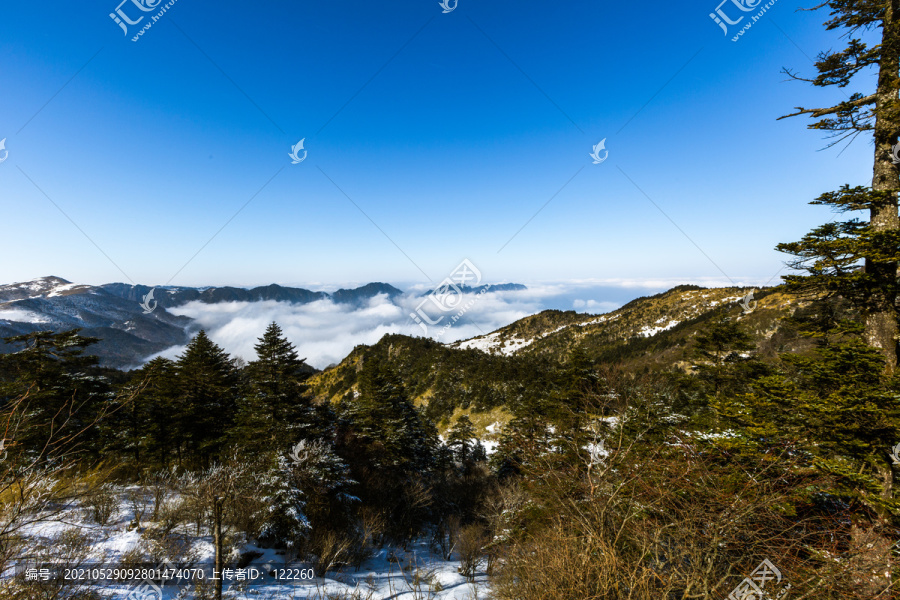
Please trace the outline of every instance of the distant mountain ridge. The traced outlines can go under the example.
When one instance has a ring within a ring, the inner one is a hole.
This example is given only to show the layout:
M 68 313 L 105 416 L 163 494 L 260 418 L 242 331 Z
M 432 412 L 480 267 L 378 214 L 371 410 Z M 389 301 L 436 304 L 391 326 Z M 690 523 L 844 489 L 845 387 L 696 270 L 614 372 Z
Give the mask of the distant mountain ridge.
M 480 293 L 486 291 L 496 292 L 507 291 L 523 291 L 528 289 L 525 285 L 514 283 L 503 283 L 499 284 L 485 284 L 476 286 L 462 285 L 456 287 L 463 293 Z M 432 294 L 435 290 L 429 290 L 419 295 L 423 297 Z
M 337 303 L 349 304 L 372 298 L 380 294 L 385 294 L 390 298 L 402 295 L 402 291 L 395 287 L 385 283 L 372 283 L 353 289 L 340 289 L 332 294 L 272 284 L 249 289 L 226 286 L 202 288 L 167 286 L 154 287 L 143 285 L 130 285 L 122 283 L 110 283 L 98 287 L 116 296 L 139 303 L 150 290 L 154 289 L 154 298 L 162 308 L 179 306 L 195 300 L 209 304 L 238 301 L 249 302 L 270 300 L 300 304 L 304 304 L 320 300 L 329 299 Z
M 720 317 L 736 321 L 749 335 L 756 349 L 750 351 L 762 361 L 774 361 L 783 351 L 802 352 L 809 350 L 812 341 L 799 335 L 789 319 L 798 311 L 811 311 L 811 301 L 794 296 L 781 287 L 760 289 L 735 287 L 716 288 L 682 285 L 652 296 L 638 298 L 613 311 L 600 315 L 547 309 L 480 336 L 443 345 L 431 339 L 401 335 L 387 335 L 374 345 L 359 345 L 342 362 L 315 375 L 308 383 L 320 401 L 335 401 L 358 392 L 360 366 L 375 358 L 390 364 L 413 399 L 435 420 L 446 420 L 445 425 L 460 414 L 469 414 L 482 428 L 509 417 L 504 403 L 510 398 L 540 398 L 552 392 L 552 384 L 538 374 L 564 364 L 575 349 L 580 347 L 592 360 L 637 374 L 647 369 L 688 369 L 697 360 L 693 352 L 696 337 Z M 489 435 L 491 430 L 481 430 L 478 435 Z
M 375 282 L 351 289 L 340 289 L 332 293 L 271 284 L 248 289 L 228 286 L 216 287 L 153 286 L 112 283 L 97 286 L 73 283 L 57 276 L 48 276 L 25 282 L 0 285 L 0 339 L 45 330 L 62 331 L 77 328 L 83 329 L 82 335 L 101 338 L 101 342 L 91 347 L 90 352 L 100 357 L 103 365 L 118 368 L 136 366 L 148 357 L 173 346 L 182 345 L 189 341 L 193 319 L 172 314 L 166 310 L 192 302 L 206 303 L 275 301 L 296 304 L 306 304 L 322 300 L 330 300 L 337 304 L 363 306 L 371 299 L 384 294 L 392 303 L 405 292 L 387 283 Z M 152 289 L 153 298 L 149 305 L 153 310 L 147 313 L 141 303 Z M 519 284 L 504 284 L 491 290 L 501 291 L 511 285 L 518 289 L 527 289 Z M 13 351 L 18 347 L 0 343 L 0 353 Z

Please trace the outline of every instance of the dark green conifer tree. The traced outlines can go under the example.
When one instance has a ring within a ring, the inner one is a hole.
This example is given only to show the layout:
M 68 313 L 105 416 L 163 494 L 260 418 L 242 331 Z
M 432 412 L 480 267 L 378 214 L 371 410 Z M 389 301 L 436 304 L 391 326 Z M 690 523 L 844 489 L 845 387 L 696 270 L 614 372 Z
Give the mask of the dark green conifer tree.
M 176 411 L 189 458 L 195 465 L 207 468 L 212 460 L 218 457 L 225 443 L 225 434 L 232 425 L 236 410 L 236 399 L 239 392 L 237 377 L 231 360 L 225 351 L 210 340 L 205 331 L 200 330 L 176 361 L 176 381 L 178 395 Z
M 898 362 L 898 268 L 900 264 L 900 219 L 898 213 L 897 193 L 900 188 L 900 171 L 892 159 L 892 147 L 897 143 L 900 130 L 900 9 L 889 0 L 830 0 L 815 7 L 830 9 L 830 19 L 824 24 L 828 30 L 844 29 L 847 44 L 842 50 L 821 52 L 816 63 L 818 75 L 812 79 L 789 75 L 819 87 L 845 87 L 857 79 L 875 83 L 869 94 L 854 93 L 848 99 L 830 107 L 820 108 L 797 107 L 797 112 L 785 116 L 810 115 L 815 121 L 808 127 L 828 132 L 836 139 L 833 143 L 870 133 L 874 139 L 873 179 L 870 186 L 842 186 L 839 191 L 822 194 L 813 204 L 824 205 L 841 212 L 868 212 L 868 220 L 858 218 L 821 225 L 797 242 L 781 244 L 778 249 L 794 256 L 793 267 L 807 272 L 807 276 L 791 275 L 785 279 L 795 290 L 815 294 L 838 294 L 854 302 L 861 311 L 865 327 L 865 341 L 883 354 L 886 374 L 892 374 Z M 860 38 L 864 32 L 880 32 L 880 42 L 870 46 Z
M 51 439 L 63 444 L 71 436 L 77 436 L 78 448 L 66 450 L 88 451 L 97 456 L 102 443 L 96 423 L 100 416 L 114 410 L 113 393 L 109 381 L 97 368 L 99 360 L 94 356 L 86 354 L 85 350 L 100 340 L 96 338 L 80 336 L 78 329 L 58 333 L 43 331 L 5 338 L 5 343 L 24 346 L 21 350 L 0 356 L 0 401 L 4 406 L 27 394 L 24 405 L 17 413 L 28 418 L 18 425 L 5 444 L 16 452 L 36 454 L 55 451 L 44 446 Z
M 700 360 L 694 367 L 702 381 L 706 386 L 710 395 L 718 397 L 721 393 L 734 393 L 751 374 L 748 367 L 756 363 L 752 354 L 756 349 L 751 337 L 736 319 L 723 316 L 716 320 L 695 338 L 694 356 Z
M 273 321 L 255 345 L 257 359 L 249 363 L 246 369 L 247 389 L 240 402 L 238 419 L 231 433 L 235 443 L 253 451 L 277 450 L 284 451 L 299 440 L 323 435 L 304 382 L 311 370 L 298 355 L 293 345 L 284 335 L 280 327 Z
M 477 438 L 475 429 L 468 415 L 461 415 L 457 421 L 448 433 L 447 446 L 454 452 L 456 460 L 465 468 L 469 465 L 472 460 L 472 455 Z
M 134 397 L 126 418 L 129 429 L 126 450 L 131 453 L 135 461 L 147 468 L 155 466 L 167 469 L 172 459 L 180 460 L 182 449 L 182 441 L 186 432 L 187 423 L 179 418 L 175 376 L 176 366 L 174 361 L 159 357 L 150 361 L 141 368 L 135 371 L 128 387 L 134 392 Z

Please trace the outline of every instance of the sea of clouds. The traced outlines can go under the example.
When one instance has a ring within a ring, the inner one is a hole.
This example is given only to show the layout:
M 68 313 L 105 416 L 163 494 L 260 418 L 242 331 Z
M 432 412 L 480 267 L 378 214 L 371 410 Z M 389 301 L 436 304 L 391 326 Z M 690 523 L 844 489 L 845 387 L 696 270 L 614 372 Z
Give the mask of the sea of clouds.
M 444 329 L 455 312 L 436 316 L 432 310 L 432 318 L 444 317 L 439 323 L 424 330 L 410 315 L 415 312 L 429 290 L 419 286 L 392 300 L 385 295 L 379 295 L 360 305 L 339 304 L 327 299 L 305 304 L 270 301 L 216 303 L 192 302 L 167 310 L 175 314 L 188 316 L 194 320 L 191 332 L 202 329 L 231 355 L 240 357 L 249 362 L 256 358 L 254 346 L 268 325 L 276 321 L 307 363 L 319 369 L 340 362 L 358 344 L 372 345 L 388 333 L 432 338 L 447 343 L 486 334 L 520 319 L 547 309 L 572 310 L 582 313 L 600 314 L 614 310 L 637 297 L 651 295 L 673 287 L 678 281 L 620 281 L 584 281 L 528 285 L 526 290 L 465 294 L 458 305 L 471 307 L 451 327 Z M 183 346 L 174 346 L 157 355 L 174 359 L 185 350 Z M 714 287 L 724 283 L 711 280 L 699 284 Z

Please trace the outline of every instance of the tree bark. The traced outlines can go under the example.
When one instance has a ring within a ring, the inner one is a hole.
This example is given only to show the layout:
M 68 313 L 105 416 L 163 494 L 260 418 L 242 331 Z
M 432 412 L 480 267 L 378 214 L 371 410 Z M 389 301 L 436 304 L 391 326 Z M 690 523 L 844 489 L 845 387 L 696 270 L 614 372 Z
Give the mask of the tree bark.
M 222 600 L 222 580 L 223 564 L 224 560 L 222 548 L 223 544 L 222 527 L 222 518 L 224 499 L 217 497 L 213 497 L 214 529 L 214 540 L 215 556 L 214 560 L 215 564 L 214 568 L 215 580 L 215 600 Z
M 900 229 L 898 217 L 897 192 L 900 187 L 900 176 L 897 165 L 892 163 L 892 146 L 898 141 L 898 99 L 900 68 L 900 0 L 890 0 L 886 4 L 882 32 L 882 45 L 877 86 L 874 131 L 874 162 L 872 186 L 873 191 L 891 192 L 888 199 L 874 203 L 870 210 L 870 225 L 876 231 L 887 231 Z M 887 291 L 894 289 L 898 274 L 898 265 L 894 262 L 882 263 L 866 259 L 866 273 L 874 277 L 881 287 L 876 293 L 866 314 L 865 327 L 866 342 L 883 353 L 885 360 L 885 371 L 887 375 L 892 375 L 898 363 L 898 328 L 895 308 L 897 299 L 895 293 Z

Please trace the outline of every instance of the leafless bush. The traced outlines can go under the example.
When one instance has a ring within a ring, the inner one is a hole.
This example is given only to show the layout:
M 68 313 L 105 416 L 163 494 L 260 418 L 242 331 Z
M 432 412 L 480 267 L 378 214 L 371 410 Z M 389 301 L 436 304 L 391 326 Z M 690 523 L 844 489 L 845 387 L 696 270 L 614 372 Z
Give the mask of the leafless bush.
M 158 471 L 145 478 L 143 486 L 149 489 L 153 499 L 153 512 L 150 520 L 157 521 L 160 516 L 160 511 L 167 499 L 173 486 L 174 476 L 170 471 Z
M 115 487 L 111 484 L 104 484 L 87 495 L 84 502 L 91 520 L 99 525 L 103 526 L 108 525 L 113 517 L 117 514 L 119 499 Z
M 799 517 L 784 509 L 811 487 L 819 485 L 814 472 L 801 469 L 789 455 L 770 456 L 767 463 L 731 464 L 732 460 L 707 445 L 703 452 L 690 439 L 674 439 L 665 444 L 617 452 L 614 464 L 606 466 L 600 479 L 585 468 L 542 471 L 541 485 L 529 488 L 532 516 L 524 530 L 510 535 L 494 579 L 493 593 L 498 600 L 554 600 L 558 598 L 588 598 L 595 600 L 725 597 L 766 558 L 781 569 L 796 593 L 822 599 L 855 598 L 853 587 L 842 580 L 836 560 L 816 560 L 817 556 L 840 556 L 838 523 L 830 517 Z
M 185 500 L 181 498 L 166 498 L 160 506 L 155 506 L 154 511 L 157 515 L 155 524 L 150 529 L 160 535 L 165 535 L 171 533 L 182 524 L 187 522 L 191 517 L 191 508 Z
M 332 531 L 325 531 L 315 534 L 311 541 L 312 550 L 316 557 L 314 569 L 318 573 L 324 574 L 342 564 L 350 561 L 350 551 L 354 541 L 351 537 Z
M 462 528 L 459 534 L 457 548 L 460 559 L 460 573 L 470 581 L 474 580 L 475 574 L 478 566 L 485 554 L 484 549 L 490 538 L 487 535 L 483 526 L 476 524 L 471 524 Z
M 126 498 L 130 506 L 133 517 L 131 526 L 135 528 L 139 527 L 149 507 L 149 501 L 148 496 L 143 487 L 132 487 L 126 490 Z
M 145 535 L 139 547 L 140 553 L 147 556 L 149 562 L 153 564 L 162 564 L 168 562 L 186 565 L 193 565 L 200 557 L 194 548 L 190 537 L 179 533 L 163 533 L 159 530 L 155 530 L 149 535 Z
M 14 577 L 4 577 L 0 582 L 0 597 L 6 600 L 99 600 L 100 596 L 90 586 L 89 582 L 55 579 L 37 585 L 32 581 L 27 581 L 19 574 Z M 31 559 L 38 563 L 60 562 L 68 567 L 77 568 L 85 564 L 90 556 L 91 536 L 78 528 L 74 527 L 66 529 L 53 537 L 31 545 Z
M 436 597 L 439 592 L 443 589 L 436 576 L 437 568 L 429 568 L 419 564 L 418 560 L 414 559 L 408 565 L 409 575 L 402 569 L 401 574 L 408 592 L 414 600 L 430 600 Z
M 452 553 L 456 547 L 461 526 L 461 520 L 459 516 L 455 514 L 450 514 L 446 518 L 441 520 L 437 525 L 432 536 L 432 546 L 435 551 L 439 552 L 444 560 L 450 560 Z

